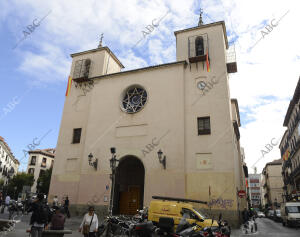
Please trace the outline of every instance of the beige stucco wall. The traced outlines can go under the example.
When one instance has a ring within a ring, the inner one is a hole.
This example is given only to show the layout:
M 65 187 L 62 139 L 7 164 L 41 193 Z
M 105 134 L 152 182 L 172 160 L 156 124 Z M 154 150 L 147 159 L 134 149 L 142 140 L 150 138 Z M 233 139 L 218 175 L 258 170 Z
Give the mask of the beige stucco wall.
M 56 159 L 52 176 L 50 191 L 50 199 L 55 195 L 61 196 L 68 195 L 72 204 L 85 204 L 95 196 L 100 197 L 96 205 L 109 205 L 105 197 L 109 197 L 111 191 L 106 189 L 106 185 L 110 185 L 109 175 L 111 171 L 109 166 L 110 152 L 110 147 L 117 147 L 117 158 L 121 158 L 127 155 L 134 155 L 141 160 L 145 168 L 144 205 L 148 205 L 153 195 L 193 198 L 210 202 L 212 209 L 224 211 L 237 210 L 237 200 L 236 191 L 241 188 L 241 162 L 240 147 L 233 130 L 232 121 L 233 120 L 229 92 L 228 76 L 226 72 L 225 51 L 223 28 L 218 25 L 209 30 L 211 40 L 210 45 L 211 72 L 207 72 L 202 63 L 187 65 L 181 63 L 112 75 L 94 80 L 94 86 L 92 90 L 82 97 L 74 104 L 81 92 L 73 83 L 70 94 L 66 97 L 57 146 Z M 121 94 L 131 85 L 139 85 L 145 88 L 148 94 L 148 102 L 140 112 L 133 114 L 124 113 L 120 106 Z M 198 136 L 197 129 L 197 117 L 210 116 L 211 128 L 211 134 Z M 185 40 L 192 32 L 184 32 L 177 35 L 177 59 L 185 58 L 187 47 Z M 214 75 L 218 83 L 204 95 L 196 86 L 199 80 L 210 81 Z M 80 144 L 71 144 L 73 128 L 82 128 L 82 132 Z M 163 169 L 157 158 L 157 152 L 160 148 L 167 157 L 167 170 Z M 143 149 L 155 139 L 158 140 L 163 136 L 158 146 L 146 155 L 143 155 Z M 97 172 L 88 163 L 88 155 L 91 151 L 99 161 Z M 197 34 L 207 29 L 199 29 L 192 33 Z M 95 58 L 104 57 L 100 52 Z M 79 58 L 91 57 L 88 54 Z M 209 197 L 209 188 L 212 194 Z M 103 60 L 96 62 L 101 64 Z M 205 159 L 206 164 L 201 163 Z M 77 56 L 72 59 L 77 60 Z
M 19 163 L 10 151 L 9 147 L 7 147 L 7 144 L 1 140 L 0 141 L 0 158 L 2 171 L 0 173 L 0 179 L 3 180 L 3 181 L 5 185 L 8 184 L 9 178 L 8 180 L 8 176 L 3 174 L 3 171 L 4 167 L 7 168 L 7 171 L 10 171 L 12 167 L 14 170 L 14 175 L 16 175 L 18 173 Z M 7 156 L 7 160 L 6 158 Z
M 283 182 L 281 174 L 281 169 L 282 169 L 281 165 L 268 165 L 266 168 L 266 172 L 267 176 L 266 180 L 267 186 L 268 187 L 267 191 L 269 195 L 269 199 L 273 204 L 275 200 L 276 197 L 278 203 L 280 203 L 284 200 L 282 199 L 283 189 Z
M 34 183 L 32 187 L 31 188 L 31 192 L 35 193 L 36 191 L 37 181 L 39 177 L 41 169 L 42 170 L 46 170 L 51 168 L 52 160 L 55 160 L 51 157 L 49 157 L 45 155 L 34 153 L 33 154 L 29 154 L 28 165 L 27 163 L 27 168 L 26 172 L 29 173 L 29 169 L 32 168 L 34 169 Z M 36 161 L 35 165 L 30 165 L 31 163 L 32 156 L 36 156 Z M 46 158 L 46 167 L 41 167 L 43 158 Z

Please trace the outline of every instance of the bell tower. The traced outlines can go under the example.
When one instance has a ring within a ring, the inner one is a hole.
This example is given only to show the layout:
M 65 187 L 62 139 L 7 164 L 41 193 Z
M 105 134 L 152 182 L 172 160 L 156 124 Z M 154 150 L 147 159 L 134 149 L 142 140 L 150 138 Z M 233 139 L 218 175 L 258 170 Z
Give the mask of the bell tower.
M 174 32 L 176 39 L 176 60 L 179 61 L 186 60 L 191 65 L 195 64 L 198 68 L 198 64 L 205 65 L 207 72 L 214 71 L 223 67 L 227 67 L 227 72 L 232 73 L 237 72 L 237 68 L 235 60 L 235 53 L 233 49 L 228 50 L 229 48 L 226 30 L 225 23 L 224 21 L 215 22 L 208 24 L 204 24 L 202 19 L 203 11 L 204 10 L 200 9 L 200 14 L 198 24 L 198 26 L 190 28 L 177 31 Z M 234 56 L 234 59 L 231 57 Z

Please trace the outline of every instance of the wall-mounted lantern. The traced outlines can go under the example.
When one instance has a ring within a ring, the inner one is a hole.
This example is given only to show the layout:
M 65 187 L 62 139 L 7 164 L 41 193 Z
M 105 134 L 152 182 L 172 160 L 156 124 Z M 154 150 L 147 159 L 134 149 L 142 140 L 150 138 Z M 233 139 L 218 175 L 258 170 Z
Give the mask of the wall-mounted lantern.
M 91 152 L 88 156 L 89 165 L 94 167 L 95 170 L 97 170 L 98 163 L 98 159 L 93 157 L 93 155 Z
M 110 162 L 110 167 L 112 171 L 112 174 L 110 174 L 110 177 L 112 181 L 111 189 L 110 202 L 109 210 L 109 214 L 112 215 L 113 211 L 114 191 L 115 193 L 115 177 L 117 165 L 117 161 L 118 163 L 119 161 L 120 160 L 116 159 L 116 149 L 115 147 L 111 147 L 110 149 L 112 156 L 113 157 L 109 160 Z
M 160 150 L 157 152 L 159 161 L 163 166 L 165 170 L 166 168 L 166 156 L 164 155 L 163 157 L 163 152 Z

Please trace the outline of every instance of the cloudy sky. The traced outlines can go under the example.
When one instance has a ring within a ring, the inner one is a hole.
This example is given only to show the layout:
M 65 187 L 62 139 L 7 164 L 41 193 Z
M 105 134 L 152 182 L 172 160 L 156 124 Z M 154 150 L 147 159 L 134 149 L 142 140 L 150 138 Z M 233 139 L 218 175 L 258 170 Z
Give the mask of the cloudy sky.
M 148 1 L 126 0 L 54 0 L 50 1 L 38 0 L 0 0 L 0 78 L 1 82 L 0 105 L 0 136 L 4 137 L 19 160 L 26 167 L 27 160 L 23 152 L 31 144 L 36 148 L 47 148 L 56 146 L 64 100 L 64 95 L 71 62 L 69 54 L 97 47 L 101 33 L 104 33 L 103 43 L 110 48 L 125 66 L 125 70 L 176 61 L 176 56 L 174 31 L 195 26 L 197 25 L 200 7 L 204 9 L 204 24 L 224 20 L 230 44 L 235 46 L 238 72 L 230 76 L 231 98 L 238 98 L 241 117 L 241 142 L 246 154 L 246 161 L 251 172 L 251 167 L 258 159 L 263 158 L 256 164 L 259 172 L 267 162 L 280 158 L 279 149 L 276 147 L 262 157 L 262 150 L 268 150 L 264 147 L 272 141 L 279 141 L 284 131 L 283 122 L 286 111 L 300 75 L 300 34 L 298 29 L 300 2 L 296 0 L 206 0 L 200 1 L 184 0 L 156 0 Z M 165 16 L 156 29 L 144 39 L 142 32 L 153 20 Z

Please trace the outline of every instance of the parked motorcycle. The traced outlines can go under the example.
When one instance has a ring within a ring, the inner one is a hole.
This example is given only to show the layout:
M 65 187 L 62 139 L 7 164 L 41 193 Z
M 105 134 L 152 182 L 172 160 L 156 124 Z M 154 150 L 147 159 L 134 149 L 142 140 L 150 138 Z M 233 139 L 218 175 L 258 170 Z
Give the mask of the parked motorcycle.
M 137 209 L 138 214 L 134 215 L 132 220 L 137 222 L 140 223 L 146 221 L 147 221 L 148 217 L 148 208 L 146 207 L 142 208 L 144 209 L 138 210 Z
M 18 216 L 19 214 L 20 213 L 24 214 L 24 204 L 23 206 L 22 202 L 18 202 L 14 200 L 11 200 L 8 208 L 9 214 L 9 219 L 12 219 L 14 213 L 16 213 Z
M 129 235 L 130 223 L 124 220 L 121 220 L 121 218 L 114 216 L 107 216 L 106 220 L 101 224 L 98 228 L 97 236 L 100 237 L 100 236 L 107 237 L 119 235 Z

